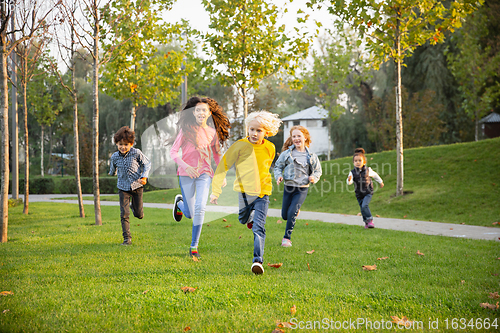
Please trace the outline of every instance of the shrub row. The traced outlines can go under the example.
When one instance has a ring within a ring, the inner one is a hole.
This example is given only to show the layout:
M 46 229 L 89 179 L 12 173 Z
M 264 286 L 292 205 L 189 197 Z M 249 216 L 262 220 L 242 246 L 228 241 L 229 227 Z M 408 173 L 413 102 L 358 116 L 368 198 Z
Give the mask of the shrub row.
M 76 182 L 74 178 L 48 177 L 30 177 L 29 190 L 29 194 L 76 194 Z M 100 194 L 114 194 L 118 193 L 116 177 L 100 177 L 99 180 Z M 90 177 L 81 177 L 82 194 L 93 194 L 93 179 Z M 161 188 L 170 188 L 174 187 L 173 181 L 170 179 L 161 179 L 160 181 L 156 180 L 153 184 L 162 184 Z M 144 187 L 144 191 L 151 191 L 160 189 L 148 183 Z M 24 193 L 24 178 L 19 179 L 19 192 L 20 194 Z M 11 186 L 9 186 L 9 191 L 11 191 Z

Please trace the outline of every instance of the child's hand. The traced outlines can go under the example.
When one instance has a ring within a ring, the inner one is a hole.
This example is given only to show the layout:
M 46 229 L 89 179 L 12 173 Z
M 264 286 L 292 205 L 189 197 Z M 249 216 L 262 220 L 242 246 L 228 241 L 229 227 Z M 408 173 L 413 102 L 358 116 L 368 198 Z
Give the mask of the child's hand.
M 210 203 L 218 205 L 216 204 L 218 204 L 217 201 L 218 197 L 213 194 L 211 194 L 210 197 Z
M 278 185 L 283 181 L 283 177 L 280 177 L 276 180 L 277 184 Z
M 382 183 L 384 182 L 380 183 L 380 187 L 383 188 L 384 187 L 384 183 Z
M 140 179 L 141 184 L 144 185 L 147 183 L 147 178 L 144 177 Z
M 198 178 L 200 175 L 196 170 L 195 168 L 190 166 L 191 167 L 187 167 L 186 170 L 185 170 L 189 177 L 193 179 L 194 178 Z
M 313 176 L 309 176 L 309 182 L 313 184 L 315 183 L 314 178 Z
M 222 188 L 223 188 L 227 185 L 227 181 L 225 177 L 222 184 Z

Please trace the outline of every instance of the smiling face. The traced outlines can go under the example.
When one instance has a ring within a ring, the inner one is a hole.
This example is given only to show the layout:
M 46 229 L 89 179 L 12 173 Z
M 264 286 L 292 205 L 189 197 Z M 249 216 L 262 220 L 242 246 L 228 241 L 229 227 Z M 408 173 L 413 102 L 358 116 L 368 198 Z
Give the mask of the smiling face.
M 295 146 L 296 149 L 301 151 L 305 150 L 305 143 L 306 139 L 302 131 L 301 131 L 297 129 L 292 131 L 292 141 Z
M 354 166 L 359 169 L 363 167 L 366 163 L 365 159 L 361 156 L 360 155 L 356 155 L 355 157 L 354 155 L 353 162 Z
M 266 131 L 260 123 L 256 120 L 252 120 L 248 125 L 248 137 L 249 141 L 253 144 L 262 144 L 263 141 L 266 134 Z
M 117 147 L 121 154 L 126 154 L 131 148 L 133 144 L 129 143 L 130 142 L 126 142 L 122 140 L 117 143 L 116 144 Z
M 208 118 L 211 114 L 209 107 L 209 105 L 205 103 L 198 103 L 195 107 L 193 111 L 193 114 L 195 118 L 198 125 L 204 127 L 208 126 L 207 125 L 207 120 Z

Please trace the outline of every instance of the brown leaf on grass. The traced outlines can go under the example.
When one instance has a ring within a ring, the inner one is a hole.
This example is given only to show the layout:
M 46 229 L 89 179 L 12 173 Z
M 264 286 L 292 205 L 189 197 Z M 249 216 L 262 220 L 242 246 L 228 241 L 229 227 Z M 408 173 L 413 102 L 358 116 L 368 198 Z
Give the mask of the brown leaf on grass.
M 190 326 L 188 326 L 184 328 L 184 332 L 190 331 L 191 330 Z
M 13 295 L 14 293 L 10 291 L 4 291 L 0 292 L 1 297 L 2 296 L 6 296 Z
M 424 256 L 426 254 L 421 253 L 418 249 L 416 253 L 418 255 Z
M 277 328 L 273 330 L 272 333 L 284 333 L 285 331 L 279 328 Z
M 198 262 L 200 260 L 195 256 L 193 256 L 191 257 L 194 262 Z
M 497 310 L 499 307 L 499 302 L 495 303 L 497 304 L 481 303 L 480 304 L 481 307 L 486 309 Z
M 408 215 L 404 215 L 403 218 L 406 218 L 407 216 Z
M 384 260 L 390 258 L 388 257 L 380 257 L 382 258 L 377 258 L 377 260 Z
M 288 322 L 283 322 L 277 321 L 276 324 L 277 327 L 280 328 L 292 328 L 292 324 Z
M 491 224 L 496 225 L 500 224 L 500 222 L 494 222 Z
M 363 270 L 369 271 L 376 270 L 377 270 L 377 266 L 375 265 L 364 265 L 362 266 Z
M 278 224 L 281 224 L 282 222 L 281 218 L 280 220 L 279 218 L 277 221 Z
M 146 290 L 141 293 L 144 294 L 148 293 L 149 290 Z
M 182 287 L 181 289 L 184 293 L 193 292 L 198 288 L 187 287 L 186 285 L 186 287 Z
M 500 296 L 498 292 L 493 292 L 495 293 L 489 293 L 489 296 L 488 297 L 492 299 L 495 299 L 500 298 Z
M 295 315 L 296 311 L 296 307 L 294 304 L 291 308 L 291 314 L 292 316 Z
M 311 254 L 315 252 L 314 248 L 313 250 L 309 251 L 306 251 L 307 254 Z
M 228 228 L 232 226 L 229 224 L 230 225 L 226 225 L 225 228 Z
M 205 226 L 209 227 L 211 225 L 208 224 Z
M 376 214 L 375 216 L 378 218 L 380 218 L 380 215 Z
M 307 223 L 304 225 L 308 226 L 310 224 Z
M 227 222 L 227 219 L 223 218 L 223 221 L 226 222 Z
M 240 235 L 239 238 L 240 239 L 243 237 Z
M 462 286 L 465 282 L 465 280 L 461 280 L 461 281 Z
M 408 320 L 409 319 L 405 316 L 404 316 L 401 318 L 400 318 L 397 316 L 392 316 L 390 317 L 394 320 L 392 322 L 397 324 L 401 326 L 410 327 L 412 327 L 411 326 L 413 322 Z M 410 326 L 407 326 L 408 325 Z
M 465 223 L 461 223 L 461 225 L 465 225 Z
M 4 314 L 10 311 L 9 309 L 6 309 L 1 312 Z
M 275 264 L 268 263 L 267 265 L 270 267 L 277 268 L 281 267 L 283 264 L 284 263 L 273 263 Z
M 278 199 L 274 198 L 274 202 L 275 201 Z
M 310 266 L 308 262 L 307 264 L 309 272 L 310 270 Z

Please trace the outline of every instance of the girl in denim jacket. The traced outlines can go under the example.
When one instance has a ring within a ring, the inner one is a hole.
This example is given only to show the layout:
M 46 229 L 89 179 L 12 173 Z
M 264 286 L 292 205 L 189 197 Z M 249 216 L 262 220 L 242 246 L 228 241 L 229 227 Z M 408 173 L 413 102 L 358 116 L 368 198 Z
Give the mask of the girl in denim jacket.
M 274 175 L 278 185 L 283 181 L 285 182 L 282 206 L 282 218 L 287 221 L 285 233 L 281 244 L 284 248 L 292 246 L 291 240 L 291 235 L 301 206 L 305 200 L 308 192 L 309 184 L 318 182 L 322 174 L 322 167 L 316 154 L 310 152 L 309 147 L 311 143 L 311 138 L 308 130 L 302 126 L 293 126 L 290 130 L 290 136 L 283 145 L 282 152 L 275 164 Z

